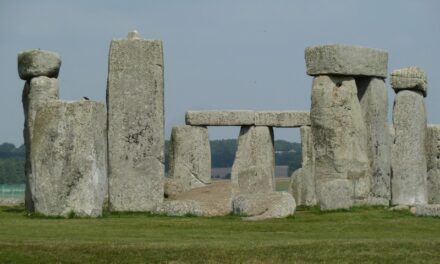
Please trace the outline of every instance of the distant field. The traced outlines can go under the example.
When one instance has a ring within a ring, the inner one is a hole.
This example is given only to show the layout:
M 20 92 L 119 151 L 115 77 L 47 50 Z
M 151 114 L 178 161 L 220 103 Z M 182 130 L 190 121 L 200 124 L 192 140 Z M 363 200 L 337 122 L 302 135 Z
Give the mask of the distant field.
M 198 217 L 174 217 L 154 216 L 138 213 L 108 214 L 98 219 L 58 219 L 26 216 L 23 208 L 17 207 L 12 208 L 0 207 L 0 263 L 307 263 L 440 263 L 440 218 L 415 217 L 406 212 L 392 212 L 382 208 L 357 208 L 344 212 L 320 213 L 315 209 L 299 210 L 294 217 L 260 222 L 246 222 L 235 216 L 210 218 Z

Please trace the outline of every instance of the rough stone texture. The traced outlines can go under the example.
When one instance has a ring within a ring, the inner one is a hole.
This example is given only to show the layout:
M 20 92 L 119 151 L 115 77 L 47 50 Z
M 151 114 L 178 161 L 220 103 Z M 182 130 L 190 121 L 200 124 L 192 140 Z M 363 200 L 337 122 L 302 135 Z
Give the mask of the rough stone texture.
M 321 75 L 337 75 L 360 76 L 373 76 L 386 78 L 387 76 L 388 53 L 384 50 L 355 46 L 335 44 L 328 45 L 324 45 L 308 47 L 305 51 L 305 58 L 307 69 L 307 74 L 314 76 Z
M 424 98 L 420 92 L 405 90 L 399 92 L 395 98 L 393 112 L 393 123 L 395 131 L 395 137 L 394 144 L 392 148 L 392 166 L 393 170 L 392 185 L 392 204 L 401 204 L 410 205 L 427 203 L 427 172 L 426 149 L 427 119 Z
M 35 117 L 38 107 L 47 102 L 55 101 L 59 99 L 59 87 L 58 80 L 54 78 L 50 78 L 43 76 L 34 78 L 26 83 L 23 90 L 22 99 L 24 114 L 25 118 L 23 134 L 26 152 L 25 171 L 26 180 L 25 199 L 25 205 L 28 211 L 34 211 L 32 198 L 32 194 L 30 192 L 30 188 L 28 179 L 32 177 L 30 156 L 32 137 Z
M 164 161 L 164 91 L 162 42 L 158 40 L 147 40 L 135 38 L 131 39 L 112 40 L 110 48 L 108 84 L 107 91 L 109 155 L 109 208 L 113 211 L 150 211 L 163 201 Z
M 371 180 L 370 163 L 368 158 L 367 133 L 360 104 L 357 95 L 357 88 L 354 79 L 350 77 L 318 76 L 313 80 L 311 115 L 312 131 L 315 153 L 315 168 L 316 194 L 322 210 L 330 210 L 350 207 L 354 200 L 368 199 L 371 187 Z
M 422 205 L 418 205 L 413 208 L 412 208 L 411 212 L 416 215 L 419 216 L 433 216 L 440 217 L 440 204 L 426 204 Z
M 188 111 L 186 114 L 186 125 L 211 126 L 232 126 L 251 125 L 255 125 L 255 112 L 248 110 L 214 110 L 210 111 Z
M 440 125 L 428 125 L 427 132 L 427 142 L 426 146 L 427 152 L 427 161 L 428 173 L 427 177 L 428 191 L 428 203 L 436 204 L 440 204 Z
M 289 193 L 291 193 L 295 199 L 297 205 L 302 205 L 311 206 L 317 204 L 316 196 L 315 181 L 315 160 L 313 144 L 312 138 L 311 127 L 304 126 L 300 128 L 301 139 L 302 159 L 302 167 L 294 172 L 291 177 L 291 182 L 289 188 Z
M 388 115 L 388 95 L 387 88 L 383 79 L 373 77 L 357 78 L 356 82 L 358 89 L 358 95 L 360 102 L 367 131 L 368 156 L 372 173 L 372 196 L 380 199 L 371 199 L 371 202 L 378 201 L 382 204 L 382 199 L 391 200 L 391 171 L 390 148 L 389 129 L 387 121 Z
M 29 81 L 34 77 L 44 76 L 48 77 L 52 77 L 57 78 L 61 64 L 61 59 L 60 55 L 54 52 L 34 49 L 18 53 L 18 72 L 21 79 Z
M 273 192 L 275 189 L 275 157 L 274 152 L 273 129 L 270 127 L 242 126 L 238 140 L 237 150 L 231 173 L 231 181 L 235 191 L 244 194 L 257 194 Z
M 154 213 L 178 216 L 188 215 L 188 214 L 200 216 L 221 216 L 230 214 L 232 211 L 232 189 L 230 181 L 218 181 L 204 187 L 196 188 L 189 191 L 178 195 L 170 199 L 166 199 L 163 203 L 159 205 Z
M 202 187 L 211 182 L 211 154 L 208 133 L 208 129 L 204 127 L 182 125 L 180 126 L 173 127 L 171 135 L 170 152 L 170 177 L 180 185 L 180 191 L 187 191 L 193 188 Z
M 233 203 L 233 210 L 235 214 L 250 216 L 243 219 L 253 221 L 258 220 L 262 220 L 274 218 L 283 218 L 294 214 L 296 207 L 295 200 L 292 195 L 286 192 L 270 192 L 272 193 L 260 194 L 252 194 L 240 195 L 234 198 Z
M 405 68 L 396 70 L 391 73 L 391 85 L 393 89 L 394 89 L 396 93 L 401 90 L 414 90 L 422 92 L 425 97 L 427 96 L 427 77 L 424 71 L 417 67 L 409 67 Z
M 23 199 L 15 198 L 0 198 L 0 206 L 22 206 L 24 204 L 24 200 Z
M 255 125 L 260 126 L 284 127 L 291 127 L 295 128 L 303 126 L 310 126 L 310 113 L 307 111 L 255 111 Z
M 66 216 L 72 212 L 80 216 L 90 216 L 95 217 L 101 215 L 104 199 L 107 189 L 107 165 L 106 116 L 105 104 L 91 101 L 69 102 L 57 101 L 46 103 L 38 109 L 34 125 L 31 153 L 32 176 L 29 180 L 33 199 L 36 212 L 46 215 L 57 216 L 57 215 Z

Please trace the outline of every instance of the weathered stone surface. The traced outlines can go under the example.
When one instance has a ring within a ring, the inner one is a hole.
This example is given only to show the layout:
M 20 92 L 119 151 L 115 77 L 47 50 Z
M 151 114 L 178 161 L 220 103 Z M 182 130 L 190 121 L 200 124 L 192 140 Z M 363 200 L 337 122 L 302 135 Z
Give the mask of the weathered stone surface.
M 106 110 L 104 104 L 91 101 L 72 102 L 57 101 L 44 104 L 38 109 L 34 125 L 31 153 L 32 176 L 29 180 L 34 204 L 36 212 L 46 215 L 56 215 L 67 216 L 72 212 L 77 215 L 95 217 L 101 215 L 104 199 L 107 189 L 107 160 L 106 155 L 107 151 L 106 132 Z
M 251 125 L 255 125 L 255 112 L 250 110 L 211 110 L 209 111 L 188 111 L 186 114 L 186 125 L 212 126 L 232 126 Z
M 182 125 L 180 126 L 173 127 L 171 135 L 170 152 L 170 177 L 176 181 L 180 186 L 181 191 L 187 191 L 193 188 L 202 187 L 211 182 L 211 155 L 208 131 L 206 127 Z
M 166 199 L 163 203 L 159 205 L 154 213 L 178 216 L 188 215 L 188 214 L 200 216 L 221 216 L 230 214 L 232 211 L 232 189 L 230 181 L 221 181 L 219 182 L 214 182 L 211 184 L 204 187 L 196 188 L 176 196 L 171 199 Z
M 297 205 L 302 205 L 311 206 L 317 204 L 316 196 L 315 181 L 315 163 L 314 150 L 312 138 L 311 127 L 304 126 L 300 128 L 301 139 L 302 159 L 302 167 L 294 172 L 291 178 L 291 182 L 289 187 L 289 191 L 295 199 Z
M 315 153 L 315 174 L 317 198 L 323 210 L 329 210 L 349 207 L 354 200 L 368 199 L 371 187 L 371 180 L 370 163 L 368 158 L 367 135 L 361 107 L 357 95 L 357 88 L 354 79 L 350 77 L 318 76 L 313 80 L 311 116 L 312 131 Z
M 323 75 L 337 75 L 360 76 L 373 76 L 386 78 L 387 76 L 388 53 L 384 50 L 356 46 L 335 44 L 331 44 L 327 45 L 324 45 L 308 47 L 305 51 L 305 58 L 307 69 L 307 74 L 312 76 Z
M 255 111 L 255 125 L 258 126 L 286 127 L 291 127 L 295 128 L 303 126 L 310 126 L 310 113 L 307 111 Z
M 262 220 L 274 218 L 283 218 L 294 214 L 296 207 L 295 200 L 292 195 L 286 192 L 270 192 L 272 193 L 258 194 L 250 194 L 240 195 L 234 198 L 233 203 L 233 209 L 234 213 L 239 215 L 250 216 L 243 219 L 253 221 L 258 220 Z
M 394 89 L 396 93 L 402 90 L 414 90 L 422 92 L 425 97 L 427 96 L 427 77 L 424 71 L 417 67 L 409 67 L 405 68 L 396 70 L 391 73 L 391 85 L 393 89 Z
M 382 199 L 391 200 L 391 171 L 390 148 L 389 129 L 387 121 L 388 115 L 388 95 L 387 88 L 383 79 L 373 77 L 357 78 L 356 82 L 358 89 L 358 94 L 367 131 L 368 156 L 372 173 L 372 187 L 371 189 L 373 197 L 381 199 L 370 199 L 371 202 L 377 201 L 383 203 Z
M 25 203 L 27 210 L 31 212 L 34 210 L 33 206 L 31 190 L 30 188 L 28 179 L 32 177 L 30 156 L 32 137 L 35 117 L 38 107 L 45 103 L 58 100 L 59 96 L 59 87 L 58 80 L 54 78 L 50 78 L 43 76 L 39 77 L 36 77 L 26 83 L 23 90 L 22 99 L 24 114 L 25 118 L 23 136 L 24 134 L 24 139 L 26 152 L 25 171 L 26 180 Z
M 273 129 L 270 127 L 242 126 L 238 140 L 237 150 L 231 173 L 231 181 L 235 191 L 244 194 L 257 194 L 273 192 L 275 189 L 275 157 L 274 152 Z
M 34 49 L 18 53 L 18 72 L 21 79 L 26 80 L 30 80 L 35 77 L 44 76 L 57 78 L 61 64 L 61 59 L 60 55 L 54 52 Z
M 426 149 L 427 119 L 424 98 L 420 92 L 405 90 L 399 92 L 395 98 L 393 113 L 393 123 L 395 131 L 395 135 L 394 144 L 392 148 L 392 166 L 393 170 L 392 185 L 392 204 L 403 204 L 410 205 L 427 203 L 427 172 Z
M 158 40 L 135 39 L 128 39 L 112 40 L 110 48 L 108 84 L 107 91 L 108 113 L 109 167 L 109 206 L 111 211 L 150 211 L 163 201 L 164 161 L 164 98 L 162 42 Z
M 416 215 L 419 216 L 433 216 L 440 217 L 440 204 L 425 204 L 421 205 L 418 205 L 413 208 L 412 208 L 411 212 Z
M 427 152 L 427 161 L 428 173 L 427 177 L 428 191 L 428 203 L 436 204 L 440 204 L 440 125 L 428 125 L 427 132 L 427 142 L 426 146 Z

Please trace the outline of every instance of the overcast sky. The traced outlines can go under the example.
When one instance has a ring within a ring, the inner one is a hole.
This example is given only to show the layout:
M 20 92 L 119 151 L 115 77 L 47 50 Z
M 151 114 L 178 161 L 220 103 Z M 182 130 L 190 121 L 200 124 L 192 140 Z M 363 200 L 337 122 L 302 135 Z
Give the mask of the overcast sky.
M 24 82 L 18 78 L 16 56 L 19 51 L 38 48 L 59 52 L 62 57 L 62 65 L 60 73 L 60 92 L 63 99 L 75 100 L 87 96 L 92 99 L 104 102 L 106 85 L 109 44 L 112 38 L 125 38 L 129 31 L 137 29 L 143 38 L 162 39 L 164 44 L 166 135 L 168 139 L 172 126 L 184 123 L 184 112 L 193 109 L 291 109 L 306 110 L 310 109 L 311 79 L 305 72 L 304 51 L 306 46 L 330 43 L 352 44 L 383 49 L 389 51 L 389 72 L 398 68 L 414 65 L 426 70 L 429 84 L 427 100 L 428 122 L 440 124 L 440 74 L 440 0 L 398 1 L 385 0 L 305 1 L 236 1 L 189 1 L 176 0 L 172 1 L 26 1 L 0 0 L 0 142 L 22 143 L 23 113 L 21 103 L 21 94 Z M 239 128 L 210 129 L 210 139 L 238 137 Z M 298 132 L 293 129 L 276 129 L 275 134 L 277 139 L 298 140 Z M 390 110 L 395 95 L 389 87 Z

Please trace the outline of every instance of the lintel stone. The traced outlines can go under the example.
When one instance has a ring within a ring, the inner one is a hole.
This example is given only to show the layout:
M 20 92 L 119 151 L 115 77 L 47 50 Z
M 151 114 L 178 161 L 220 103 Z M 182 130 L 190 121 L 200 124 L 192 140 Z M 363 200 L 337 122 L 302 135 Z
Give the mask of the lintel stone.
M 305 58 L 307 69 L 307 74 L 312 76 L 325 75 L 337 75 L 360 76 L 372 76 L 386 78 L 387 76 L 388 53 L 384 50 L 357 46 L 336 44 L 330 44 L 326 45 L 323 45 L 307 47 L 305 51 Z
M 303 126 L 311 126 L 310 117 L 310 112 L 306 111 L 255 111 L 255 125 L 258 126 L 286 127 L 292 127 L 297 128 Z
M 410 90 L 421 91 L 425 98 L 427 95 L 427 77 L 424 71 L 417 67 L 409 67 L 396 70 L 391 73 L 391 85 L 397 94 L 398 90 Z

